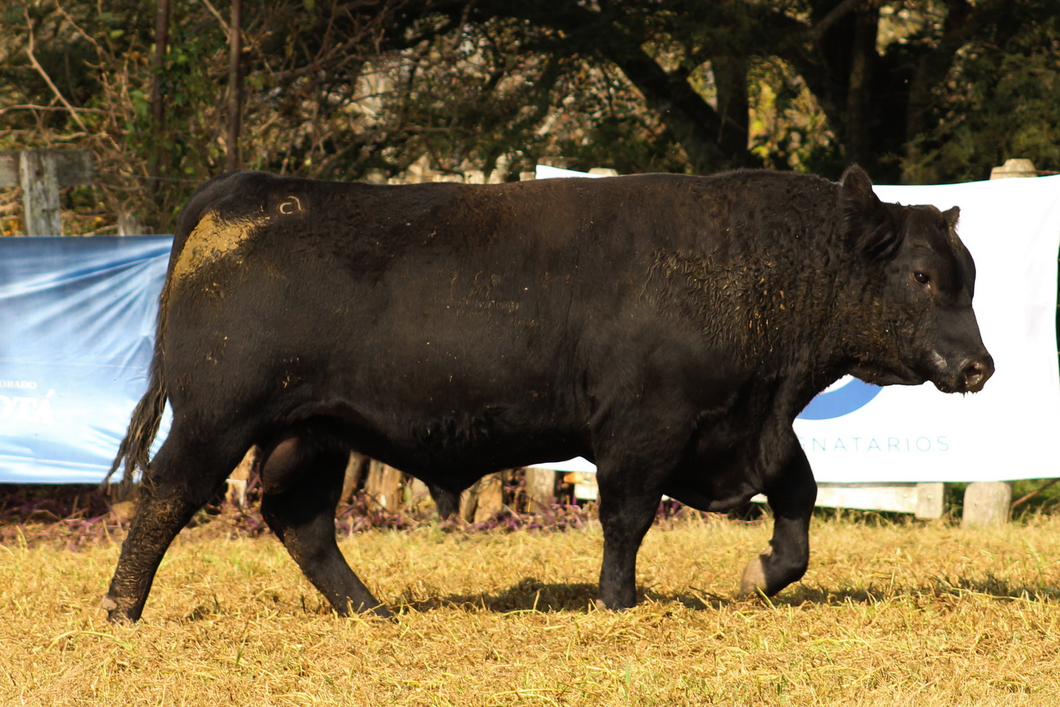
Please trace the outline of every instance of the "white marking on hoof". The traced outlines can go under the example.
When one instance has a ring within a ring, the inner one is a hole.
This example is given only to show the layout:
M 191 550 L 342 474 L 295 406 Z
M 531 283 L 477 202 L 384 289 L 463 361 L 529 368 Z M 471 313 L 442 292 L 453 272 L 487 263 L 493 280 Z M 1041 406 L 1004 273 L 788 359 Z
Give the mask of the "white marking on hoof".
M 752 596 L 757 596 L 761 591 L 763 594 L 767 586 L 767 582 L 764 569 L 764 558 L 771 556 L 773 552 L 773 548 L 770 544 L 762 553 L 751 561 L 745 569 L 741 582 L 740 596 L 744 598 Z
M 767 584 L 764 569 L 762 556 L 757 556 L 747 566 L 744 572 L 741 580 L 740 593 L 740 598 L 749 598 L 765 591 Z

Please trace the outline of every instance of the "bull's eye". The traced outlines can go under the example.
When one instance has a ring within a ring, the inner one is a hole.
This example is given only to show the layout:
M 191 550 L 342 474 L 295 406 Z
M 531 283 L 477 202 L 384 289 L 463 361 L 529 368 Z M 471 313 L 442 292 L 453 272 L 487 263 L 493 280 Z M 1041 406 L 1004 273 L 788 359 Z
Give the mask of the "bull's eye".
M 914 279 L 920 284 L 925 286 L 931 283 L 931 277 L 927 274 L 923 272 L 918 271 L 913 273 Z

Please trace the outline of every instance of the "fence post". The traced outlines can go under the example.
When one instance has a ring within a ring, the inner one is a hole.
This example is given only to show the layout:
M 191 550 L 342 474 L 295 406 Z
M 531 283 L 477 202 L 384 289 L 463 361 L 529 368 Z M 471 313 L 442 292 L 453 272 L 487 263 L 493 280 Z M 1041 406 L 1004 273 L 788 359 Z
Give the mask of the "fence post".
M 554 470 L 548 469 L 531 467 L 525 469 L 525 491 L 528 501 L 528 511 L 532 513 L 539 512 L 549 509 L 551 505 L 555 500 L 555 490 L 557 474 Z
M 27 236 L 62 236 L 62 230 L 59 191 L 58 172 L 54 153 L 46 150 L 25 150 L 20 155 L 20 174 L 23 193 L 24 223 L 24 231 Z
M 972 482 L 967 488 L 964 495 L 964 506 L 962 520 L 962 527 L 980 527 L 1008 522 L 1009 517 L 1012 492 L 1011 482 Z
M 23 231 L 26 236 L 62 236 L 59 187 L 93 184 L 93 170 L 91 154 L 84 150 L 35 150 L 0 153 L 0 188 L 20 186 L 23 191 Z
M 966 527 L 979 527 L 997 523 L 1004 523 L 1009 519 L 1012 490 L 1012 482 L 974 482 L 969 484 L 965 492 L 962 519 L 962 525 Z M 1037 177 L 1034 164 L 1029 159 L 1007 159 L 1003 165 L 992 169 L 990 179 Z

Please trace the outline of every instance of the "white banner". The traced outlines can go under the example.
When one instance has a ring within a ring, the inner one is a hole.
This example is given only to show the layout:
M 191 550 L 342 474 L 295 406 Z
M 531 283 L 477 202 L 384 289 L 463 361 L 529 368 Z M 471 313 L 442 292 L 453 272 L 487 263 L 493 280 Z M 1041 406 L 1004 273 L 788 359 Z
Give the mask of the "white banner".
M 931 385 L 875 387 L 847 377 L 817 397 L 793 425 L 819 482 L 848 483 L 881 482 L 954 482 L 993 481 L 1060 477 L 1060 466 L 1053 442 L 1060 434 L 1060 382 L 1056 337 L 1058 249 L 1060 245 L 1060 176 L 931 186 L 876 186 L 875 190 L 882 200 L 910 205 L 932 204 L 943 210 L 955 205 L 961 209 L 958 233 L 976 260 L 977 275 L 974 305 L 984 342 L 995 360 L 996 372 L 980 394 L 943 395 Z M 582 459 L 539 466 L 572 471 L 593 471 L 592 464 Z
M 929 186 L 880 186 L 875 189 L 882 200 L 907 204 L 932 204 L 944 210 L 957 204 L 961 209 L 958 231 L 977 264 L 974 304 L 984 342 L 994 358 L 996 372 L 980 393 L 962 396 L 941 394 L 930 384 L 914 387 L 894 386 L 878 389 L 847 378 L 817 398 L 794 424 L 819 482 L 993 481 L 1060 476 L 1060 468 L 1051 442 L 1060 431 L 1060 389 L 1056 337 L 1057 256 L 1060 245 L 1060 176 Z

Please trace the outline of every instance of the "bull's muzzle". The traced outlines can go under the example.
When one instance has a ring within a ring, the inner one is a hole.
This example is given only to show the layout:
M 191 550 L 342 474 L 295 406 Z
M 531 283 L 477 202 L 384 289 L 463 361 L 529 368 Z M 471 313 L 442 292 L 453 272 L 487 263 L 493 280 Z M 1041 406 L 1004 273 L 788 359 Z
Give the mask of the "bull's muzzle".
M 980 391 L 984 386 L 986 382 L 994 373 L 994 365 L 992 357 L 984 351 L 982 354 L 972 357 L 964 362 L 961 366 L 957 384 L 958 392 L 967 393 Z

